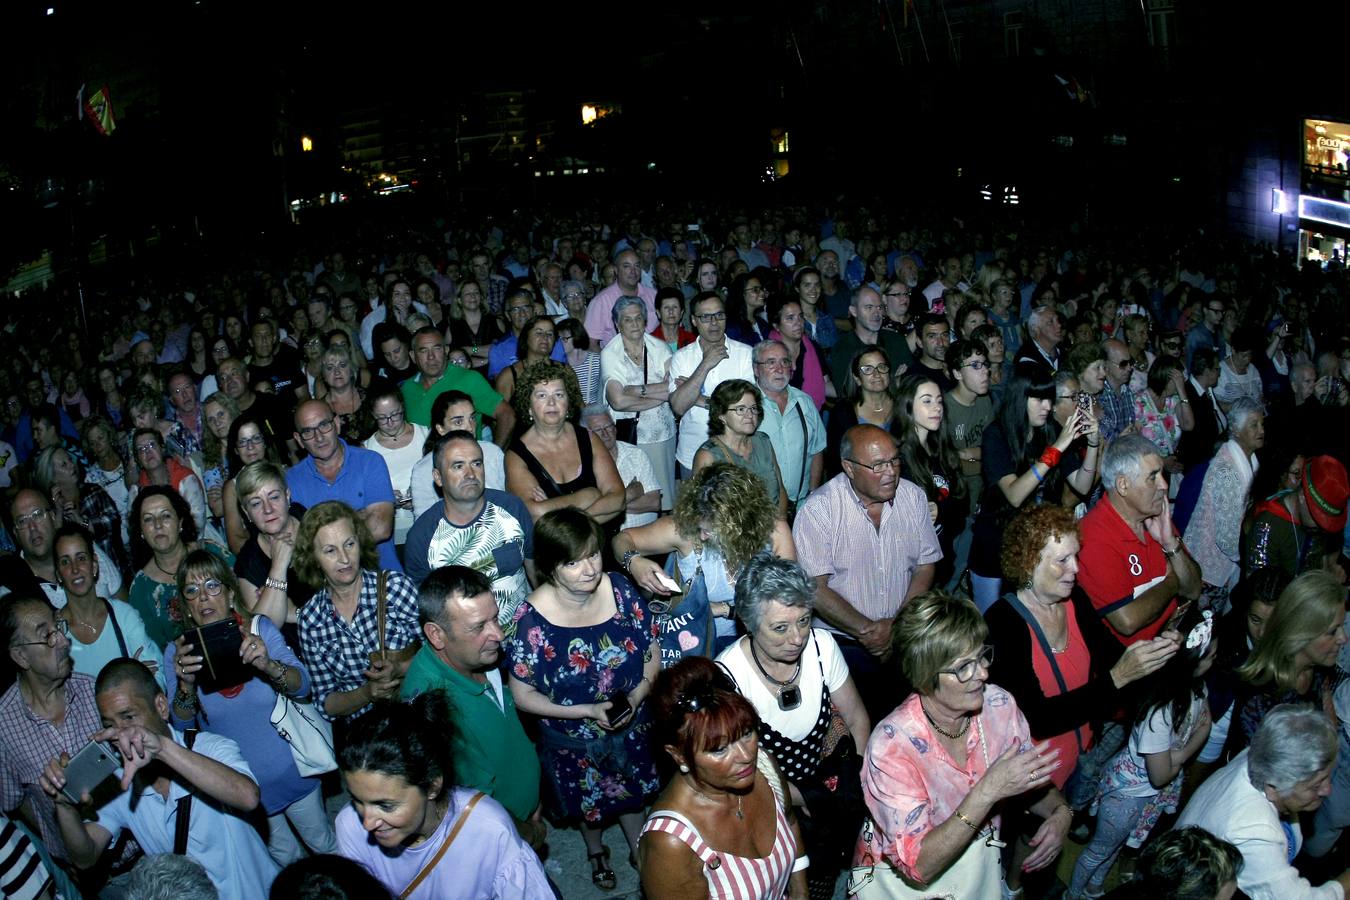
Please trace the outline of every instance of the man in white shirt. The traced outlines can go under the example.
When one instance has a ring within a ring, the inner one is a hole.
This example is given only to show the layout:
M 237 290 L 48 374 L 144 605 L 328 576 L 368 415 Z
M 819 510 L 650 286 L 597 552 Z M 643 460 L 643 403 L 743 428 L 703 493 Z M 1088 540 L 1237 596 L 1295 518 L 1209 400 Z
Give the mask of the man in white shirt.
M 614 420 L 605 405 L 586 407 L 581 416 L 582 425 L 598 437 L 613 457 L 621 478 L 625 485 L 627 505 L 620 531 L 648 524 L 656 519 L 661 509 L 663 499 L 659 481 L 648 455 L 634 444 L 617 440 L 617 431 Z
M 722 297 L 711 291 L 697 295 L 691 305 L 691 319 L 700 338 L 675 352 L 670 367 L 670 404 L 679 421 L 676 456 L 684 480 L 693 476 L 693 457 L 708 435 L 708 398 L 716 387 L 724 381 L 738 378 L 754 383 L 751 348 L 744 343 L 726 338 L 726 314 Z

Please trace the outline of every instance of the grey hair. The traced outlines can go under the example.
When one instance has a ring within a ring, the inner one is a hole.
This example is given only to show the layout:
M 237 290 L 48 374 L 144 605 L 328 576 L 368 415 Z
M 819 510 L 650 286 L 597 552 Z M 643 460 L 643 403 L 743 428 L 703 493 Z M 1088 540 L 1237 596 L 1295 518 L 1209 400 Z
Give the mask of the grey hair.
M 624 295 L 617 298 L 611 311 L 611 316 L 614 328 L 618 330 L 622 312 L 632 306 L 638 306 L 642 311 L 645 331 L 648 317 L 646 303 L 641 297 L 630 295 Z
M 1046 306 L 1041 306 L 1033 310 L 1028 317 L 1026 325 L 1028 331 L 1034 330 L 1038 331 L 1046 325 L 1047 317 L 1057 315 L 1056 311 Z
M 612 415 L 608 407 L 602 403 L 586 405 L 582 410 L 579 418 L 583 420 L 593 416 L 603 416 L 610 417 L 612 422 Z
M 1306 704 L 1281 704 L 1266 714 L 1252 739 L 1247 762 L 1249 781 L 1260 792 L 1268 785 L 1282 795 L 1289 793 L 1296 785 L 1330 766 L 1337 753 L 1337 736 L 1327 715 Z
M 752 362 L 757 365 L 760 363 L 761 350 L 771 347 L 777 347 L 781 349 L 786 353 L 788 352 L 786 345 L 780 340 L 770 338 L 762 341 L 755 345 L 752 350 Z
M 1227 429 L 1227 434 L 1232 437 L 1245 428 L 1253 416 L 1265 414 L 1264 405 L 1246 396 L 1236 399 L 1227 413 L 1228 422 Z
M 1071 371 L 1066 367 L 1062 367 L 1054 374 L 1053 383 L 1057 388 L 1071 381 L 1077 383 L 1079 379 L 1077 374 Z
M 217 900 L 219 894 L 203 866 L 188 856 L 168 853 L 145 856 L 134 868 L 130 876 L 127 894 L 128 900 Z
M 584 286 L 580 281 L 569 279 L 563 281 L 560 286 L 560 295 L 566 295 L 569 291 L 574 290 L 584 296 L 585 290 Z
M 1102 483 L 1108 492 L 1115 489 L 1116 480 L 1122 476 L 1133 483 L 1141 474 L 1143 457 L 1150 454 L 1162 455 L 1155 444 L 1138 433 L 1119 437 L 1109 444 L 1101 464 Z
M 752 637 L 757 631 L 761 621 L 764 607 L 767 602 L 774 601 L 790 608 L 801 608 L 809 613 L 814 609 L 815 583 L 796 562 L 780 559 L 767 550 L 761 550 L 746 563 L 737 581 L 735 593 L 735 612 Z

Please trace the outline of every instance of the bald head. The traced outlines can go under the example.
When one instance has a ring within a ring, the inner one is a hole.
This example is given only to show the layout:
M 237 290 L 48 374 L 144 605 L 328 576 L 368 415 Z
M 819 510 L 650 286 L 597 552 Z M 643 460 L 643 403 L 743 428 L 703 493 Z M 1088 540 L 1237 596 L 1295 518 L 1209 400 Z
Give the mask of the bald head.
M 1103 343 L 1103 351 L 1106 358 L 1107 377 L 1113 389 L 1119 389 L 1124 383 L 1128 382 L 1132 374 L 1132 367 L 1124 367 L 1130 360 L 1130 353 L 1126 344 L 1120 340 L 1110 339 Z

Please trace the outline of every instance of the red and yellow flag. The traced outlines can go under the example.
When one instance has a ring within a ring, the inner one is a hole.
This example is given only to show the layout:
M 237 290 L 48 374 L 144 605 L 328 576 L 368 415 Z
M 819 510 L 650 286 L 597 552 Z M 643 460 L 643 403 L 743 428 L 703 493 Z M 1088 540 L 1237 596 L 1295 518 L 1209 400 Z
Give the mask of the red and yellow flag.
M 100 89 L 84 98 L 83 105 L 84 112 L 101 135 L 108 136 L 115 130 L 116 124 L 108 86 L 104 85 Z

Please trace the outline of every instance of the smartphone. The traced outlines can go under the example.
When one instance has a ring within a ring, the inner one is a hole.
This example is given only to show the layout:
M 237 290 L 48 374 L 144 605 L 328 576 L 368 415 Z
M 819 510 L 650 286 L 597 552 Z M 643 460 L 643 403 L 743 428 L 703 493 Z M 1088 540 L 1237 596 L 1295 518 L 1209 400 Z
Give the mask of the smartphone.
M 692 223 L 687 225 L 687 231 L 691 233 L 696 233 L 700 231 L 700 225 L 697 223 Z
M 1087 391 L 1079 391 L 1076 396 L 1076 401 L 1079 408 L 1085 412 L 1090 412 L 1092 403 L 1092 397 Z
M 66 783 L 61 792 L 74 804 L 78 806 L 81 802 L 81 796 L 86 793 L 93 794 L 96 788 L 104 781 L 115 774 L 121 763 L 111 746 L 102 742 L 89 741 L 70 761 L 65 770 Z
M 634 711 L 626 691 L 619 691 L 608 698 L 612 705 L 608 711 L 609 724 L 611 728 L 617 728 L 627 723 Z

